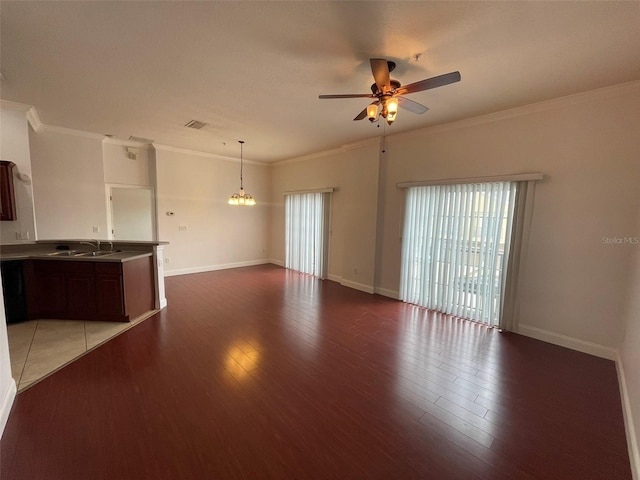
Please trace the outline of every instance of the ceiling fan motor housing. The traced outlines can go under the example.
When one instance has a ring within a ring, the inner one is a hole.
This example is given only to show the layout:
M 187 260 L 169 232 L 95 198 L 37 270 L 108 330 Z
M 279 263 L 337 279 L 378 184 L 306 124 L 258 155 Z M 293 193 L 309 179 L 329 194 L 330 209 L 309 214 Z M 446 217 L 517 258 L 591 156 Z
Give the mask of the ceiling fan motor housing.
M 390 86 L 392 91 L 394 91 L 401 87 L 401 82 L 398 81 L 394 79 L 390 79 Z M 383 93 L 384 92 L 380 92 L 378 88 L 376 83 L 371 84 L 371 90 L 373 94 L 378 96 L 379 95 Z

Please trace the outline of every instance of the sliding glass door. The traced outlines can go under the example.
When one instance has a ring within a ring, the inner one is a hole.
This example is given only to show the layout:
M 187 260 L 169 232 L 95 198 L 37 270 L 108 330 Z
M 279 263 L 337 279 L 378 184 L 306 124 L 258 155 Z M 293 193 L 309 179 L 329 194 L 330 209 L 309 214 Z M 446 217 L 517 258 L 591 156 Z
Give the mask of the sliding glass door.
M 421 186 L 409 188 L 407 192 L 403 240 L 400 294 L 402 300 L 411 303 L 494 326 L 498 326 L 502 306 L 516 194 L 516 182 L 496 182 L 476 184 Z
M 286 246 L 285 267 L 322 278 L 326 278 L 328 252 L 329 192 L 309 193 L 289 194 L 285 195 L 285 217 L 286 233 L 285 238 Z

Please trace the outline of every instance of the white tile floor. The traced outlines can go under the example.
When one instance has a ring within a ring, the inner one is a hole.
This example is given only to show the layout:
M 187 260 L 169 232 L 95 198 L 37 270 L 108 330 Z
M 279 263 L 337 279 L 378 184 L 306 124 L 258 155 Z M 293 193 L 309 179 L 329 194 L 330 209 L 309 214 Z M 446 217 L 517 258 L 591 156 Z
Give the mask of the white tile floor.
M 52 373 L 80 356 L 156 313 L 156 311 L 150 311 L 128 323 L 64 320 L 35 320 L 8 325 L 8 335 L 12 374 L 19 392 Z

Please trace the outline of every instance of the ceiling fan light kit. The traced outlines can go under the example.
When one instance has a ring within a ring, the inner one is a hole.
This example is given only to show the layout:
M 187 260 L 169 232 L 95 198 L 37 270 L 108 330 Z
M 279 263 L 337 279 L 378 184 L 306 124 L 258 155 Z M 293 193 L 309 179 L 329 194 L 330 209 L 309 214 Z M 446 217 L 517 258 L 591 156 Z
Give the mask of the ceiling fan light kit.
M 434 77 L 410 84 L 403 87 L 399 81 L 390 78 L 390 72 L 394 70 L 396 64 L 385 59 L 373 58 L 369 60 L 375 82 L 371 87 L 372 94 L 353 94 L 319 95 L 319 99 L 364 98 L 371 98 L 376 99 L 355 117 L 354 121 L 362 120 L 366 117 L 373 123 L 380 117 L 384 118 L 390 126 L 395 121 L 399 106 L 415 114 L 422 114 L 428 111 L 428 107 L 403 97 L 404 95 L 443 86 L 460 81 L 461 77 L 458 71 Z
M 374 102 L 367 107 L 367 116 L 370 121 L 373 122 L 377 119 L 378 113 L 378 102 Z

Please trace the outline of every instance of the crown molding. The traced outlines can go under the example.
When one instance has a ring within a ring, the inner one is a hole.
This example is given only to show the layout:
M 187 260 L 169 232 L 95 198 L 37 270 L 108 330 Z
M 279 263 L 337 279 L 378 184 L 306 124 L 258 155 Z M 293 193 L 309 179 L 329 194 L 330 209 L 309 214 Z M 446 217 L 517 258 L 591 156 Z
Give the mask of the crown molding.
M 33 130 L 37 132 L 41 129 L 43 125 L 40 119 L 36 109 L 34 106 L 24 104 L 0 99 L 0 109 L 6 109 L 25 113 L 26 119 L 33 129 Z
M 623 83 L 600 88 L 521 106 L 516 107 L 509 109 L 451 122 L 418 129 L 400 133 L 393 135 L 388 135 L 388 138 L 420 132 L 426 135 L 435 134 L 458 129 L 489 123 L 551 110 L 567 106 L 580 104 L 595 100 L 604 99 L 629 92 L 640 88 L 640 80 Z
M 35 107 L 5 100 L 0 100 L 0 107 L 24 112 L 27 120 L 35 132 L 44 131 L 70 135 L 102 140 L 104 135 L 91 132 L 46 124 L 42 122 Z
M 340 145 L 339 149 L 342 151 L 347 151 L 357 149 L 365 146 L 369 146 L 370 144 L 379 143 L 379 136 L 368 138 L 364 140 L 359 141 L 346 144 Z
M 117 145 L 125 147 L 140 148 L 138 149 L 149 150 L 153 147 L 153 144 L 138 142 L 136 141 L 119 139 L 105 136 L 102 141 L 104 143 Z
M 26 113 L 26 117 L 33 130 L 37 132 L 41 129 L 43 125 L 35 108 L 36 107 L 31 107 Z
M 176 147 L 160 144 L 154 142 L 153 147 L 158 151 L 164 151 L 208 158 L 216 160 L 240 163 L 240 159 L 200 151 Z M 264 162 L 254 161 L 243 158 L 243 163 L 262 167 L 269 166 Z
M 18 111 L 27 112 L 29 109 L 34 108 L 30 105 L 28 105 L 20 103 L 2 99 L 0 99 L 0 108 L 2 109 L 6 109 Z
M 269 163 L 269 166 L 279 166 L 308 161 L 333 155 L 360 148 L 374 144 L 378 144 L 379 140 L 377 136 L 360 141 L 341 145 L 335 148 L 288 159 L 278 161 Z
M 418 133 L 429 135 L 508 119 L 600 99 L 604 99 L 638 89 L 640 89 L 640 79 L 629 82 L 609 86 L 500 111 L 447 123 L 417 129 L 386 136 L 390 138 Z M 29 123 L 35 132 L 44 131 L 99 140 L 109 143 L 138 148 L 149 148 L 153 146 L 156 150 L 197 156 L 219 160 L 239 163 L 240 159 L 204 152 L 154 143 L 150 145 L 145 143 L 111 138 L 101 134 L 46 124 L 41 121 L 35 107 L 21 103 L 0 99 L 0 108 L 24 112 Z M 265 162 L 243 159 L 243 162 L 251 165 L 273 167 L 308 161 L 342 153 L 378 143 L 380 137 L 376 136 L 364 140 L 341 145 L 331 149 L 273 162 Z
M 414 134 L 419 131 L 421 135 L 430 135 L 508 119 L 586 102 L 600 99 L 604 99 L 629 92 L 640 88 L 640 79 L 629 82 L 609 86 L 525 105 L 509 109 L 447 123 L 440 124 L 399 133 L 387 135 L 387 139 Z M 378 137 L 373 138 L 327 150 L 293 158 L 270 163 L 270 166 L 278 166 L 307 161 L 337 154 L 366 145 L 370 142 L 376 141 Z
M 42 123 L 39 130 L 42 131 L 56 133 L 81 137 L 86 138 L 100 140 L 102 140 L 106 137 L 102 134 L 101 134 L 80 130 L 57 126 L 50 125 Z

